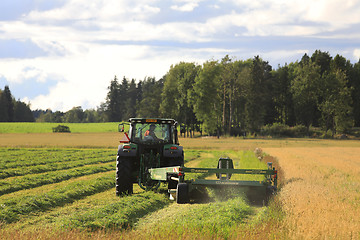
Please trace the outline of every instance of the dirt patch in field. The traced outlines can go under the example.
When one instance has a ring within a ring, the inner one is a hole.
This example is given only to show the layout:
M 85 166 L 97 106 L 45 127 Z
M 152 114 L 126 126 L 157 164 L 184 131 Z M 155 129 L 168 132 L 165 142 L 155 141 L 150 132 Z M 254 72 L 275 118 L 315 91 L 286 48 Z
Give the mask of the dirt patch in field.
M 360 192 L 360 148 L 333 147 L 300 148 L 268 148 L 262 149 L 267 153 L 273 156 L 277 157 L 285 175 L 284 183 L 279 195 L 280 200 L 286 213 L 283 229 L 291 239 L 358 239 L 360 235 Z

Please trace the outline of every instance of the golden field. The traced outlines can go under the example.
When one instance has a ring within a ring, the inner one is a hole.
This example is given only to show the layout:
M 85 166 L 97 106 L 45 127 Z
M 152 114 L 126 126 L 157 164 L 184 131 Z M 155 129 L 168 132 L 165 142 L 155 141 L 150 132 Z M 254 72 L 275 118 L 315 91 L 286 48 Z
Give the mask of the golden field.
M 263 150 L 267 153 L 278 158 L 280 164 L 285 175 L 285 181 L 279 195 L 279 199 L 286 214 L 281 231 L 283 231 L 292 239 L 360 239 L 360 147 L 301 147 L 297 148 L 291 147 L 289 148 L 264 148 Z M 344 141 L 343 145 L 347 145 Z

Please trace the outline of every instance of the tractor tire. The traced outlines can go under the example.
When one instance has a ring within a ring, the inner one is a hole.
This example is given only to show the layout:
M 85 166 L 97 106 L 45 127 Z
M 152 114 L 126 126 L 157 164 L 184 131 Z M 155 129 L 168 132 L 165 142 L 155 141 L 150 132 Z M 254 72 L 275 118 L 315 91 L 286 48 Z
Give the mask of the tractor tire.
M 176 198 L 176 202 L 179 204 L 183 204 L 188 203 L 190 202 L 189 193 L 188 184 L 184 183 L 180 183 L 177 185 Z
M 118 156 L 117 158 L 116 165 L 116 195 L 118 196 L 125 195 L 123 194 L 128 195 L 133 193 L 132 169 L 131 159 L 129 159 L 122 157 Z

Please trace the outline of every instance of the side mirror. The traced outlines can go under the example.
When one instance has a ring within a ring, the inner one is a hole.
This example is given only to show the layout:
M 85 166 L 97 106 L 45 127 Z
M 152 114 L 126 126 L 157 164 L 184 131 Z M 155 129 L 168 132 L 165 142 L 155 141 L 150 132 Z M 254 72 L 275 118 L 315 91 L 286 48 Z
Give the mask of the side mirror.
M 120 132 L 124 132 L 124 124 L 122 123 L 118 125 L 118 131 Z

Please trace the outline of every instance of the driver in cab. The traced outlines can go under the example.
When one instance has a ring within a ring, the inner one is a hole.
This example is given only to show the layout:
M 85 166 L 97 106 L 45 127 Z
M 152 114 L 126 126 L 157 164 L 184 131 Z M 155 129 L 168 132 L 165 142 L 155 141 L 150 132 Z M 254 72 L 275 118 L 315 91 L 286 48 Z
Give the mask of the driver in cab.
M 158 140 L 160 138 L 157 138 L 157 137 L 154 132 L 154 131 L 156 127 L 154 124 L 151 124 L 149 130 L 146 131 L 144 135 L 145 137 L 148 136 L 152 137 L 154 140 Z

